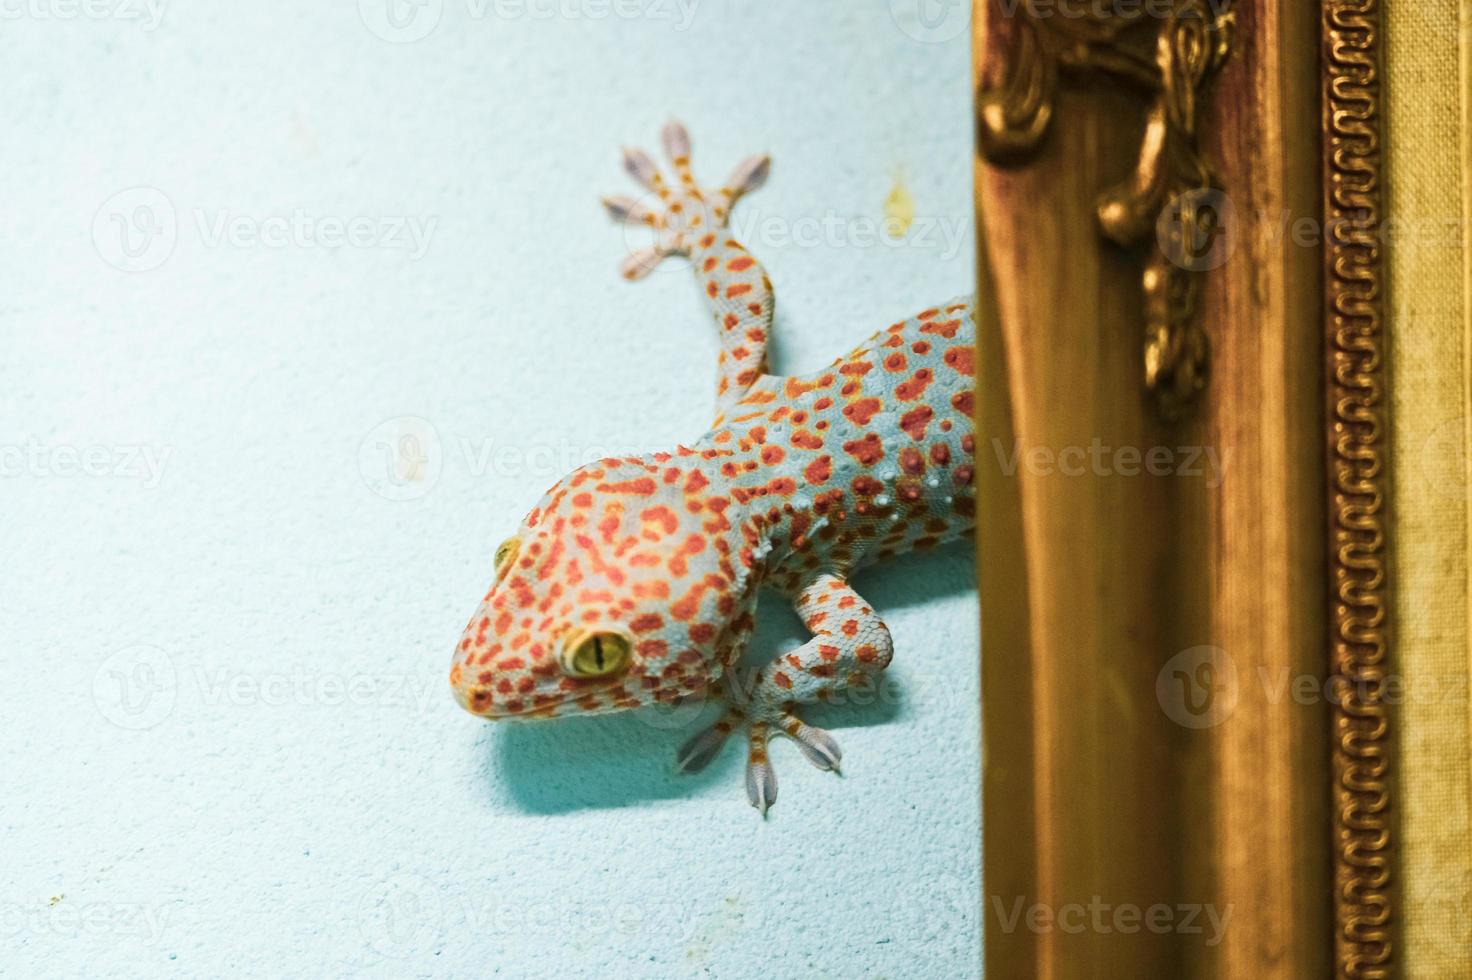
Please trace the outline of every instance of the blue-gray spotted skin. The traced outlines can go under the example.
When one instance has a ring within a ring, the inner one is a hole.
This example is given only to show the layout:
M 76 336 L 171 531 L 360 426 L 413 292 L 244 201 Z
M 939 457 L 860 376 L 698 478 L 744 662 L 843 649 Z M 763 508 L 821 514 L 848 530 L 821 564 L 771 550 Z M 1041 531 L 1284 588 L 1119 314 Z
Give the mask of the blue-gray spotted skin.
M 717 419 L 702 439 L 663 453 L 599 461 L 572 472 L 551 489 L 497 553 L 495 580 L 457 645 L 450 676 L 456 698 L 472 713 L 494 719 L 537 719 L 620 710 L 695 696 L 722 698 L 729 707 L 717 724 L 688 741 L 677 757 L 686 772 L 706 765 L 733 731 L 748 734 L 748 799 L 765 814 L 778 789 L 766 752 L 771 734 L 786 733 L 819 768 L 837 769 L 842 755 L 830 734 L 801 722 L 797 707 L 873 681 L 893 656 L 889 632 L 871 607 L 847 585 L 852 571 L 888 556 L 953 540 L 974 530 L 974 318 L 970 298 L 939 305 L 882 330 L 825 369 L 802 377 L 771 376 L 765 361 L 775 302 L 767 272 L 726 229 L 732 205 L 768 175 L 766 157 L 748 158 L 716 192 L 699 189 L 691 175 L 688 136 L 673 122 L 662 135 L 676 178 L 668 181 L 645 154 L 626 150 L 626 170 L 650 191 L 649 203 L 618 197 L 604 202 L 617 219 L 650 226 L 657 244 L 626 259 L 624 276 L 638 279 L 668 255 L 687 256 L 707 298 L 721 343 L 716 393 Z M 733 669 L 753 628 L 757 589 L 765 585 L 787 595 L 813 638 L 740 684 Z

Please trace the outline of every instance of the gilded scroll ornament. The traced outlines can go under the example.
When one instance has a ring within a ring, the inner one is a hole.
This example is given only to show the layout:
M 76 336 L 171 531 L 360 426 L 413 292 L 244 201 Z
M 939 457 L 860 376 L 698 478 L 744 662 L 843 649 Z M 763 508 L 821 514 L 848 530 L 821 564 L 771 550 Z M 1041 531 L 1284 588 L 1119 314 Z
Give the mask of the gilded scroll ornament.
M 1141 274 L 1145 313 L 1144 382 L 1164 417 L 1178 417 L 1206 384 L 1209 343 L 1195 317 L 1201 273 L 1221 263 L 1219 243 L 1222 198 L 1217 181 L 1197 145 L 1197 101 L 1230 52 L 1235 20 L 1226 0 L 1173 0 L 1167 5 L 1118 5 L 1120 10 L 1085 0 L 997 0 L 997 27 L 1007 54 L 999 79 L 978 94 L 978 138 L 982 155 L 996 165 L 1016 165 L 1026 161 L 1042 142 L 1050 125 L 1057 86 L 1061 73 L 1102 73 L 1145 93 L 1151 103 L 1136 165 L 1129 178 L 1100 195 L 1096 212 L 1102 234 L 1122 246 L 1133 247 L 1155 239 Z M 1153 56 L 1140 39 L 1152 25 L 1155 29 Z

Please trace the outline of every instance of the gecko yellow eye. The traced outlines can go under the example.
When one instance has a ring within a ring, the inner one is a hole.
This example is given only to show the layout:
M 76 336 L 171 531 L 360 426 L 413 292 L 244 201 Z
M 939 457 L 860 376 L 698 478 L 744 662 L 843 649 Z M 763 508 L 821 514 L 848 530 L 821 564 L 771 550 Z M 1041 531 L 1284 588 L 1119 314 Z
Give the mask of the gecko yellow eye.
M 577 678 L 598 678 L 611 676 L 622 671 L 627 667 L 631 657 L 631 643 L 625 635 L 615 632 L 594 632 L 577 635 L 564 645 L 561 657 L 561 665 L 564 673 Z
M 498 575 L 504 572 L 506 568 L 518 553 L 520 546 L 519 538 L 512 537 L 501 543 L 496 550 L 494 558 L 494 567 Z

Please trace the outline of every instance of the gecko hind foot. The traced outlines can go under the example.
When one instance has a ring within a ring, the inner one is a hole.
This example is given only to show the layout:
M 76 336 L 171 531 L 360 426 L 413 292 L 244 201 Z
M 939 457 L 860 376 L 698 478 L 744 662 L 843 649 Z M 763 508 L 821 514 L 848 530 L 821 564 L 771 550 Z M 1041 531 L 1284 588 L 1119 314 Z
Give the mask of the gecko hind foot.
M 725 228 L 735 201 L 764 182 L 770 172 L 770 158 L 762 154 L 749 157 L 740 163 L 723 186 L 713 191 L 700 189 L 690 168 L 691 149 L 689 136 L 683 125 L 673 120 L 662 129 L 661 142 L 675 170 L 675 181 L 668 181 L 648 154 L 639 149 L 624 149 L 624 170 L 650 193 L 640 198 L 618 195 L 603 198 L 603 204 L 614 219 L 626 224 L 648 226 L 656 232 L 656 243 L 651 247 L 634 250 L 621 264 L 621 274 L 630 281 L 645 277 L 668 255 L 689 255 L 694 237 L 704 231 Z

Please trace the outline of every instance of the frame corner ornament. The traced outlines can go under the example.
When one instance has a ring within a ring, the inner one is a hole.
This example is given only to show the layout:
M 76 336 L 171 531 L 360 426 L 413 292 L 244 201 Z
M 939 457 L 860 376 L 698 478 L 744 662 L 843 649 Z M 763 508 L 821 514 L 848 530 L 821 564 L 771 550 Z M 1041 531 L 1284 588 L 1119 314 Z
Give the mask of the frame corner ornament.
M 984 160 L 1004 168 L 1026 163 L 1043 143 L 1051 124 L 1060 76 L 1099 72 L 1149 96 L 1150 107 L 1135 166 L 1128 178 L 1098 196 L 1096 216 L 1102 236 L 1128 249 L 1144 244 L 1155 231 L 1156 245 L 1144 260 L 1140 279 L 1144 302 L 1143 379 L 1162 417 L 1180 418 L 1208 382 L 1209 344 L 1197 317 L 1201 273 L 1219 264 L 1216 245 L 1222 191 L 1214 172 L 1200 151 L 1197 138 L 1199 101 L 1232 50 L 1236 18 L 1228 0 L 1171 0 L 1168 16 L 1148 18 L 1145 7 L 1126 13 L 1075 0 L 1058 0 L 1041 7 L 1038 0 L 998 0 L 995 28 L 1002 53 L 996 77 L 984 83 L 977 95 L 977 141 Z M 1159 22 L 1152 55 L 1141 52 L 1138 37 L 1151 19 Z

